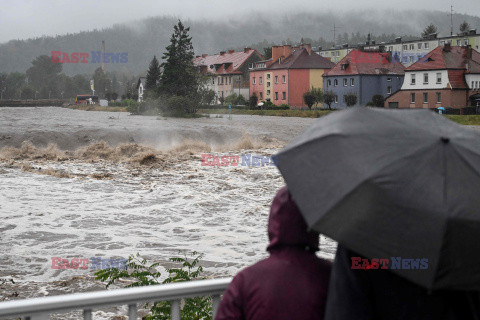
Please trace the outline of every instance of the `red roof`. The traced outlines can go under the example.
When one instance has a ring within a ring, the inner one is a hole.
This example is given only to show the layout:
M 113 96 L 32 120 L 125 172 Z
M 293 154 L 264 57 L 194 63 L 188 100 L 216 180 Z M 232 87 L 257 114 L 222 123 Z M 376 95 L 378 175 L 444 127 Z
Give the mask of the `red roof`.
M 473 49 L 459 46 L 451 46 L 449 50 L 445 50 L 445 47 L 439 46 L 433 50 L 424 57 L 406 69 L 406 71 L 436 70 L 455 69 L 471 73 L 480 73 L 480 53 Z M 468 58 L 468 50 L 472 50 L 472 57 Z
M 279 61 L 276 61 L 270 65 L 267 69 L 330 69 L 336 65 L 329 60 L 313 52 L 310 55 L 307 50 L 308 49 L 303 48 L 294 50 L 291 54 L 284 59 Z
M 394 63 L 390 62 L 389 54 L 387 53 L 375 51 L 367 51 L 353 50 L 343 58 L 340 62 L 336 64 L 334 68 L 327 72 L 324 76 L 358 75 L 356 74 L 368 75 L 391 74 L 398 74 L 403 75 L 405 69 L 402 64 L 395 62 Z
M 194 65 L 199 67 L 203 67 L 203 71 L 214 74 L 242 74 L 239 70 L 243 65 L 252 55 L 257 54 L 260 59 L 263 59 L 261 55 L 256 50 L 252 49 L 248 49 L 246 50 L 237 52 L 231 51 L 219 54 L 211 55 L 205 55 L 194 58 Z

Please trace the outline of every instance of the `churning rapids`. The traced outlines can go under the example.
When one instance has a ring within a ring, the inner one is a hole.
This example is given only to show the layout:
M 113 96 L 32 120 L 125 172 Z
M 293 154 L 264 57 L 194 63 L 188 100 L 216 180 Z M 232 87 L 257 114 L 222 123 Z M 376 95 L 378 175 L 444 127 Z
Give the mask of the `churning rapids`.
M 148 260 L 169 266 L 168 258 L 196 251 L 204 254 L 202 262 L 208 277 L 232 276 L 244 267 L 266 257 L 267 234 L 266 229 L 269 207 L 275 193 L 285 182 L 274 166 L 255 167 L 237 166 L 208 167 L 201 165 L 201 154 L 236 155 L 242 154 L 273 155 L 288 141 L 313 123 L 314 119 L 249 116 L 217 117 L 194 119 L 179 119 L 132 116 L 125 113 L 90 112 L 59 108 L 0 108 L 0 301 L 30 297 L 104 289 L 104 284 L 93 279 L 93 270 L 52 270 L 52 257 L 71 258 L 124 258 L 137 253 Z M 322 256 L 332 258 L 335 248 L 334 241 L 322 237 Z

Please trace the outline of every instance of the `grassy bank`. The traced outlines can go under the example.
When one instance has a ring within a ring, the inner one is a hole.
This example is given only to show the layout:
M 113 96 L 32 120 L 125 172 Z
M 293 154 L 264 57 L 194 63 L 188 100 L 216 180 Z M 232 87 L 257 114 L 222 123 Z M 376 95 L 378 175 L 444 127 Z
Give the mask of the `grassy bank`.
M 109 106 L 105 107 L 105 106 L 80 104 L 82 105 L 69 105 L 64 107 L 77 110 L 90 111 L 97 111 L 116 112 L 126 112 L 127 110 L 126 109 L 128 108 L 121 106 Z
M 444 116 L 451 120 L 463 125 L 480 125 L 480 115 L 446 115 Z
M 296 117 L 318 118 L 323 116 L 333 111 L 330 110 L 242 110 L 232 109 L 232 114 L 248 115 L 271 116 Z M 198 111 L 198 113 L 215 114 L 228 114 L 228 110 L 224 109 L 203 109 Z

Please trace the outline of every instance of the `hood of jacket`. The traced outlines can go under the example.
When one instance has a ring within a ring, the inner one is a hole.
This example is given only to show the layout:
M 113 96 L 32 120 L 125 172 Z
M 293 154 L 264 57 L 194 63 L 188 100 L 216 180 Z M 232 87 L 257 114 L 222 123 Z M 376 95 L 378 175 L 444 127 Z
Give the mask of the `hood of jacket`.
M 302 248 L 309 251 L 319 251 L 319 234 L 314 231 L 308 231 L 308 228 L 301 213 L 293 199 L 288 191 L 286 186 L 279 190 L 275 197 L 271 206 L 268 225 L 268 234 L 270 243 L 266 251 L 272 251 L 272 249 L 277 249 L 290 246 Z

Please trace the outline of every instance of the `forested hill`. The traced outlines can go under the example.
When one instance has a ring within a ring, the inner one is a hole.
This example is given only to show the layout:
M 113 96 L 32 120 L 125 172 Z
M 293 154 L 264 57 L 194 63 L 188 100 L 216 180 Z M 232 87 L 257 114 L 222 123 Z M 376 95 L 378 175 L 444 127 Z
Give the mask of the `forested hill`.
M 371 12 L 327 13 L 298 13 L 280 16 L 254 14 L 234 18 L 222 17 L 217 20 L 184 20 L 185 25 L 190 26 L 196 54 L 213 53 L 228 49 L 238 49 L 248 46 L 262 50 L 264 46 L 285 42 L 298 43 L 302 37 L 314 45 L 331 46 L 333 38 L 333 24 L 336 24 L 337 43 L 349 42 L 355 44 L 362 40 L 368 33 L 372 33 L 374 39 L 385 41 L 391 40 L 396 36 L 417 37 L 429 23 L 435 24 L 442 35 L 450 35 L 450 20 L 446 12 L 434 11 L 397 11 L 393 10 Z M 138 74 L 146 70 L 154 54 L 160 59 L 172 33 L 173 26 L 178 20 L 174 17 L 161 16 L 132 22 L 101 30 L 96 30 L 58 36 L 24 40 L 13 40 L 0 45 L 0 72 L 25 72 L 31 65 L 31 61 L 36 57 L 43 54 L 51 55 L 52 50 L 70 53 L 77 52 L 88 52 L 101 50 L 102 39 L 106 41 L 106 52 L 119 53 L 128 52 L 128 63 L 107 64 L 107 71 L 122 71 L 132 74 Z M 63 72 L 70 75 L 82 73 L 92 73 L 101 64 L 93 63 L 63 64 Z M 466 15 L 454 14 L 454 32 L 458 32 L 458 28 L 461 22 L 466 20 L 472 28 L 477 28 L 480 32 L 480 18 Z

